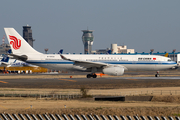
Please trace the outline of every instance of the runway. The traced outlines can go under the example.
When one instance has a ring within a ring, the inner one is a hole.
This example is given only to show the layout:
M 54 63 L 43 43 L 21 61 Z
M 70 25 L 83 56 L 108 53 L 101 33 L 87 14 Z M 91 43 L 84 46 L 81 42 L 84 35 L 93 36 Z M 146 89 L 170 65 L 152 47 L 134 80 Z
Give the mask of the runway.
M 174 80 L 180 79 L 180 76 L 176 77 L 178 76 L 173 76 L 175 77 L 115 77 L 112 79 L 146 79 L 151 80 L 149 79 L 154 79 L 158 80 L 159 78 L 159 80 L 164 79 L 172 79 L 170 80 L 176 79 Z
M 22 78 L 19 79 L 15 78 L 16 77 L 9 79 L 0 79 L 0 87 L 3 88 L 50 88 L 73 89 L 79 89 L 83 87 L 91 89 L 111 89 L 130 88 L 139 88 L 158 87 L 179 87 L 180 85 L 180 76 L 176 77 L 158 77 L 160 78 L 152 77 L 112 77 L 92 78 L 67 78 L 59 78 L 61 77 L 54 78 L 52 74 L 47 78 L 48 77 L 36 78 L 30 78 L 32 77 L 27 78 L 23 78 L 23 77 L 27 75 L 22 75 Z M 37 76 L 39 75 L 34 75 Z

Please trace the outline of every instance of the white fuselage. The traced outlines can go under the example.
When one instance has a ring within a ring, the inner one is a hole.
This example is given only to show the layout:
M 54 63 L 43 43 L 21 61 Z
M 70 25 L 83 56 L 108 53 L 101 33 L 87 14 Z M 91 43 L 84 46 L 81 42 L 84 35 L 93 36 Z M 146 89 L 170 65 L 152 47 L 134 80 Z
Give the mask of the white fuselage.
M 161 56 L 153 55 L 124 55 L 112 54 L 108 55 L 102 54 L 63 54 L 63 56 L 68 57 L 66 58 L 82 61 L 84 61 L 99 62 L 114 65 L 120 65 L 124 67 L 126 71 L 127 70 L 162 70 L 171 68 L 177 65 L 176 64 L 176 63 L 169 58 Z M 57 70 L 70 70 L 85 71 L 88 69 L 84 69 L 86 68 L 80 66 L 74 65 L 74 62 L 65 60 L 62 59 L 59 54 L 40 54 L 36 55 L 34 54 L 30 54 L 26 56 L 28 56 L 28 60 L 25 62 L 32 64 L 47 68 Z
M 28 63 L 39 66 L 55 70 L 65 70 L 88 71 L 92 73 L 98 72 L 102 72 L 106 74 L 113 75 L 122 75 L 124 72 L 124 70 L 162 70 L 171 68 L 177 65 L 176 64 L 176 63 L 169 58 L 161 56 L 151 55 L 124 55 L 112 54 L 108 55 L 102 54 L 64 54 L 60 56 L 59 54 L 43 54 L 37 51 L 29 45 L 23 37 L 13 28 L 4 28 L 8 41 L 12 50 L 12 54 L 11 55 L 20 60 L 23 60 Z M 95 78 L 98 76 L 93 74 L 91 75 L 87 75 L 87 79 L 91 77 Z

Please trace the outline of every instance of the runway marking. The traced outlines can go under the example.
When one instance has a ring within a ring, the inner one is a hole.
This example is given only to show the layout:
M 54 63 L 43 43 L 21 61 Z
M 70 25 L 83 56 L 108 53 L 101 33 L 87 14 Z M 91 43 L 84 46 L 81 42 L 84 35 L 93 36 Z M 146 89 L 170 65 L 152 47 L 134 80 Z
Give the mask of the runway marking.
M 58 79 L 60 80 L 73 82 L 78 82 L 76 80 L 72 80 L 64 79 Z
M 0 105 L 0 107 L 1 107 L 5 109 L 8 109 L 5 107 Z
M 0 81 L 0 83 L 7 83 L 9 82 Z

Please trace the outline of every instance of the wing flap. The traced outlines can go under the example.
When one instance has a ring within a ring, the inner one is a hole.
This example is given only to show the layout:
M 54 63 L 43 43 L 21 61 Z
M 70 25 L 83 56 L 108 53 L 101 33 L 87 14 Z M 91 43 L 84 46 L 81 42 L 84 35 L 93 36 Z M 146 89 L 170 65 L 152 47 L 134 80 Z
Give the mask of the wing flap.
M 25 61 L 29 58 L 25 55 L 21 55 L 21 56 L 13 54 L 8 54 L 9 56 L 13 56 L 14 58 L 15 59 L 23 61 Z
M 69 59 L 62 55 L 60 55 L 62 59 L 74 62 L 74 65 L 84 67 L 86 68 L 97 67 L 99 68 L 104 66 L 108 66 L 108 64 L 99 62 L 98 62 L 84 61 L 72 59 Z
M 100 68 L 101 67 L 109 65 L 107 64 L 98 62 L 84 61 L 76 61 L 78 60 L 74 61 L 74 65 L 86 67 L 87 68 L 96 67 Z

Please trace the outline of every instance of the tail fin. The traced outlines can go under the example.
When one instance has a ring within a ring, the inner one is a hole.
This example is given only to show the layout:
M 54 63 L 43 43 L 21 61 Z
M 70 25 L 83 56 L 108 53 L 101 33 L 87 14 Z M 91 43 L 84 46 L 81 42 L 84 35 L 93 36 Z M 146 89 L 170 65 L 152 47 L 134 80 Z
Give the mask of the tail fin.
M 6 52 L 9 54 L 13 53 L 12 52 L 12 50 L 10 49 Z
M 58 53 L 58 54 L 62 54 L 63 53 L 63 49 L 61 49 Z
M 17 31 L 13 28 L 4 28 L 6 35 L 8 39 L 8 41 L 11 47 L 12 51 L 13 54 L 24 55 L 28 54 L 28 53 L 32 54 L 36 53 L 34 54 L 39 54 L 39 52 L 37 51 L 28 44 L 21 35 L 19 35 Z
M 112 51 L 110 50 L 109 49 L 107 53 L 110 54 L 111 54 Z
M 9 57 L 6 55 L 5 54 L 1 61 L 4 62 L 8 62 L 9 61 Z
M 168 53 L 167 52 L 164 56 L 164 57 L 168 57 Z

